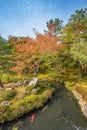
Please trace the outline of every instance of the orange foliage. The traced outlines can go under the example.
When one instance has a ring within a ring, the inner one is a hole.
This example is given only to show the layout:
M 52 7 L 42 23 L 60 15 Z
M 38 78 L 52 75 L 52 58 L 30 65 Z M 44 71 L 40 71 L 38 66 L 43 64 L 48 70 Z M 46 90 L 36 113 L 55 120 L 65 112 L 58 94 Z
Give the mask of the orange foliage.
M 24 67 L 24 63 L 20 61 L 17 61 L 16 66 L 10 69 L 12 71 L 18 72 L 17 73 L 19 76 L 21 73 L 22 68 Z
M 13 40 L 10 42 L 14 42 L 13 45 L 16 49 L 16 57 L 18 57 L 18 60 L 20 59 L 20 61 L 18 61 L 17 62 L 17 66 L 14 68 L 11 69 L 14 70 L 19 74 L 21 73 L 21 70 L 24 66 L 26 63 L 28 66 L 29 62 L 33 63 L 30 65 L 32 66 L 31 69 L 31 71 L 33 66 L 37 67 L 36 66 L 36 62 L 35 64 L 32 62 L 35 57 L 39 60 L 39 58 L 40 58 L 45 54 L 49 53 L 53 53 L 59 46 L 57 43 L 58 39 L 58 37 L 48 33 L 46 34 L 38 34 L 35 39 L 34 39 L 27 37 L 23 38 L 25 37 L 20 38 L 22 37 L 10 39 Z
M 37 47 L 39 48 L 39 52 L 40 54 L 43 53 L 41 54 L 52 52 L 58 47 L 57 43 L 58 39 L 58 37 L 51 34 L 47 34 L 41 35 L 43 34 L 38 34 L 36 38 Z

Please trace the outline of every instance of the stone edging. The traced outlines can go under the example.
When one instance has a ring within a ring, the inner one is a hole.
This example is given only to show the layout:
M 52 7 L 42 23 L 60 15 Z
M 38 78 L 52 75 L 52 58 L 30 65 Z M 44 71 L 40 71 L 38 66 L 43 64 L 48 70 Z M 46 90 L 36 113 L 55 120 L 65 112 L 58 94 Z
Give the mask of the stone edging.
M 79 104 L 81 108 L 81 110 L 84 116 L 87 118 L 87 102 L 84 101 L 81 94 L 80 94 L 75 90 L 72 91 L 74 95 L 78 101 Z

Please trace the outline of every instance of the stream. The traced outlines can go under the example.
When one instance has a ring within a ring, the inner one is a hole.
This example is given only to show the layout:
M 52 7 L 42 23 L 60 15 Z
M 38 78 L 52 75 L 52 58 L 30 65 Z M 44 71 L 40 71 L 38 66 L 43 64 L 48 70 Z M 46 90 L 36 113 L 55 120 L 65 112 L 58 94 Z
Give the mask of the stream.
M 10 122 L 11 123 L 6 123 L 2 126 L 2 130 L 12 130 L 13 126 L 20 125 L 19 129 L 17 130 L 87 130 L 87 120 L 83 115 L 81 112 L 80 108 L 77 102 L 77 101 L 71 92 L 69 91 L 64 87 L 59 91 L 59 89 L 57 92 L 57 89 L 53 97 L 46 105 L 44 109 L 42 108 L 33 112 L 32 112 L 21 118 L 16 121 Z M 35 114 L 35 118 L 32 124 L 30 118 L 32 114 Z

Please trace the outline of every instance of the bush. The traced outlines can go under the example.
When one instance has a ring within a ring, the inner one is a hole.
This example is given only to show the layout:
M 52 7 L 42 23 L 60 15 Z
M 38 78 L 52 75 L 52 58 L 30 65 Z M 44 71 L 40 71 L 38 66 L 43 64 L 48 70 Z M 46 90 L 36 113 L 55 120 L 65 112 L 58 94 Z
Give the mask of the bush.
M 54 91 L 54 89 L 47 89 L 49 90 L 45 90 L 43 93 L 43 94 L 47 99 L 51 98 Z
M 4 106 L 0 106 L 0 123 L 5 123 L 3 122 L 9 121 L 13 119 L 13 110 L 14 110 L 11 106 L 7 106 L 3 105 Z
M 17 91 L 15 90 L 6 90 L 3 94 L 2 96 L 4 100 L 10 100 L 14 98 L 17 94 Z
M 37 87 L 39 88 L 39 94 L 40 94 L 44 91 L 51 88 L 51 84 L 46 81 L 40 81 L 37 83 Z
M 5 83 L 7 83 L 11 81 L 12 79 L 12 77 L 8 74 L 3 74 L 2 77 L 2 81 Z

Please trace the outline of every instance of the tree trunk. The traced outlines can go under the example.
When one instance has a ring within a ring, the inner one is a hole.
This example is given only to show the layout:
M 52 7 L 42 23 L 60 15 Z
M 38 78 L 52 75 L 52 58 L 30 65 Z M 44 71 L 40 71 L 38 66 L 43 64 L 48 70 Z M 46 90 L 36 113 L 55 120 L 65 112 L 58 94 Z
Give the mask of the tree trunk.
M 3 84 L 0 78 L 0 87 L 3 88 L 4 88 Z
M 36 65 L 34 72 L 34 77 L 37 77 L 39 66 L 40 65 Z

